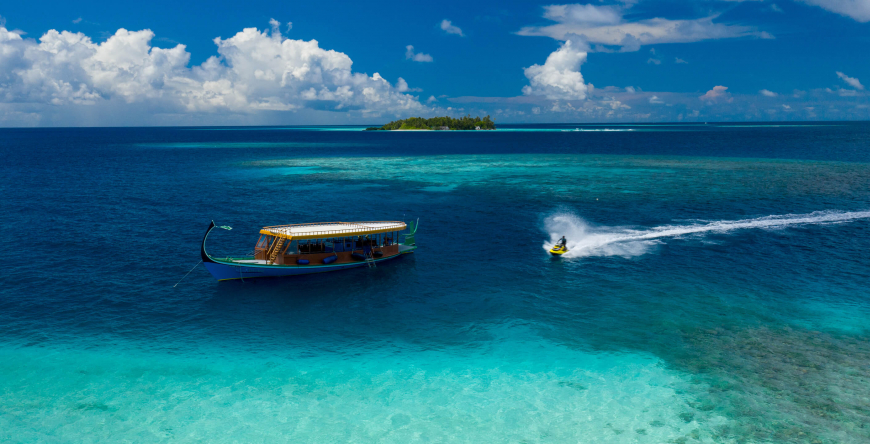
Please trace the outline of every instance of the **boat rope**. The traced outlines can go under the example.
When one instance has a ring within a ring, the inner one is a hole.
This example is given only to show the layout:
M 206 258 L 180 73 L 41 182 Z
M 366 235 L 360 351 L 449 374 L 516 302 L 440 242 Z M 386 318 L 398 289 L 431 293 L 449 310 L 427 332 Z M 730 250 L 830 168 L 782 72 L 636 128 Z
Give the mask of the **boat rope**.
M 186 278 L 198 265 L 202 263 L 202 260 L 200 260 L 195 266 L 176 283 L 173 287 L 174 288 Z

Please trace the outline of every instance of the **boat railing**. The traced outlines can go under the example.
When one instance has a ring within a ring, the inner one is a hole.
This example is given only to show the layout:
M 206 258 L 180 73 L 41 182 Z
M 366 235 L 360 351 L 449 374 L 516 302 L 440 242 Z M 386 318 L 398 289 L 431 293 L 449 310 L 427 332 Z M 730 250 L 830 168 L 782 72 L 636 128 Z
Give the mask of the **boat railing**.
M 246 254 L 231 255 L 227 255 L 225 259 L 229 261 L 235 259 L 246 259 L 250 258 L 255 257 L 257 251 L 253 251 Z

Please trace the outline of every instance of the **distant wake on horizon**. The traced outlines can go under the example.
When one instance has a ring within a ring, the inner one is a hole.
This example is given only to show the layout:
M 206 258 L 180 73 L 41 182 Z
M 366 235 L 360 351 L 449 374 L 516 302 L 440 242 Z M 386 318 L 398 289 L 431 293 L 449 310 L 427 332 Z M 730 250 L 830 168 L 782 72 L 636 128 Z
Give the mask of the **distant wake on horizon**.
M 870 211 L 845 212 L 839 211 L 820 211 L 806 214 L 774 215 L 749 219 L 716 221 L 679 225 L 673 224 L 647 228 L 596 226 L 571 213 L 559 213 L 548 216 L 544 222 L 544 229 L 550 235 L 550 240 L 542 246 L 548 251 L 562 236 L 566 236 L 568 252 L 561 257 L 570 258 L 600 256 L 618 256 L 628 258 L 645 254 L 654 246 L 669 238 L 710 233 L 726 233 L 738 230 L 755 229 L 775 229 L 803 225 L 821 225 L 847 222 L 870 218 Z

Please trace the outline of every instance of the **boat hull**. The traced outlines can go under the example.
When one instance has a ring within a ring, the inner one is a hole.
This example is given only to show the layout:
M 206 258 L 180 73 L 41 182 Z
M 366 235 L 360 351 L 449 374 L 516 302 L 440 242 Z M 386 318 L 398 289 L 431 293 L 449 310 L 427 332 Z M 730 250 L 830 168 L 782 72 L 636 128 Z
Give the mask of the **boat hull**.
M 231 280 L 291 276 L 335 271 L 368 266 L 365 261 L 349 263 L 322 265 L 271 265 L 243 264 L 212 259 L 212 262 L 204 262 L 206 268 L 218 281 Z M 404 254 L 412 253 L 414 249 L 409 249 L 394 255 L 375 259 L 375 264 L 400 257 Z

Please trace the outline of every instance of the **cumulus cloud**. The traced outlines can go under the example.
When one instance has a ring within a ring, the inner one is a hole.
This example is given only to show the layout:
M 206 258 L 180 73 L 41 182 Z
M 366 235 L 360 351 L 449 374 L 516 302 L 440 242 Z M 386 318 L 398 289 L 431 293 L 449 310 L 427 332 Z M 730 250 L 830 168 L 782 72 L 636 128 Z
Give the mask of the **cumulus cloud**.
M 453 34 L 461 36 L 464 36 L 462 30 L 458 27 L 452 24 L 451 20 L 444 19 L 440 24 L 440 28 L 448 34 Z
M 808 4 L 818 6 L 826 10 L 845 16 L 849 17 L 859 22 L 866 22 L 870 21 L 870 1 L 866 0 L 798 0 Z
M 649 98 L 649 103 L 652 104 L 663 104 L 664 102 L 655 95 L 654 95 Z
M 701 100 L 709 102 L 730 101 L 730 95 L 727 91 L 728 87 L 723 86 L 719 85 L 721 86 L 716 86 L 712 89 L 708 91 L 702 96 L 699 97 Z
M 432 62 L 433 60 L 432 56 L 428 54 L 422 53 L 415 53 L 413 45 L 406 45 L 406 51 L 405 55 L 406 59 L 411 60 L 418 62 Z
M 763 89 L 759 91 L 760 94 L 765 96 L 768 97 L 776 97 L 777 95 L 777 93 L 771 91 L 766 89 Z
M 156 98 L 162 94 L 164 85 L 178 86 L 186 81 L 185 74 L 192 74 L 185 68 L 190 58 L 182 44 L 170 49 L 151 48 L 149 43 L 154 34 L 149 30 L 134 32 L 120 29 L 104 43 L 96 44 L 83 34 L 49 30 L 38 42 L 24 38 L 2 26 L 0 30 L 0 100 L 5 102 L 44 103 L 56 105 L 72 104 L 91 104 L 111 98 L 117 98 L 129 103 L 142 99 Z
M 423 90 L 420 88 L 413 88 L 409 87 L 408 83 L 401 77 L 399 77 L 395 85 L 395 89 L 400 92 L 419 92 Z
M 652 58 L 650 58 L 647 60 L 647 64 L 652 64 L 659 65 L 662 63 L 661 60 Z
M 165 50 L 151 45 L 154 34 L 151 30 L 131 31 L 120 29 L 103 43 L 96 43 L 82 33 L 50 30 L 37 40 L 23 38 L 18 34 L 0 26 L 0 103 L 50 105 L 147 104 L 151 111 L 168 113 L 205 113 L 222 112 L 249 113 L 265 110 L 287 111 L 308 108 L 327 110 L 355 110 L 363 114 L 425 109 L 416 98 L 402 93 L 410 89 L 402 78 L 395 87 L 377 73 L 370 76 L 352 71 L 352 61 L 345 53 L 320 48 L 316 40 L 305 41 L 284 38 L 279 31 L 279 22 L 271 20 L 272 31 L 247 28 L 227 39 L 214 38 L 218 54 L 198 66 L 188 67 L 190 56 L 183 44 Z
M 633 5 L 629 3 L 621 6 L 582 4 L 556 5 L 545 6 L 543 17 L 557 23 L 545 26 L 529 26 L 521 28 L 518 34 L 528 36 L 546 36 L 559 40 L 569 40 L 571 35 L 581 35 L 590 43 L 604 45 L 619 46 L 621 51 L 635 51 L 646 44 L 695 42 L 705 40 L 753 36 L 763 38 L 771 38 L 770 34 L 756 31 L 753 27 L 728 24 L 714 23 L 715 15 L 697 19 L 670 20 L 663 18 L 656 18 L 633 21 L 625 18 L 625 12 Z
M 550 54 L 543 65 L 532 65 L 524 70 L 525 76 L 529 79 L 530 85 L 525 86 L 522 90 L 524 95 L 541 95 L 553 100 L 582 100 L 586 98 L 588 88 L 580 72 L 580 65 L 586 60 L 587 54 L 585 46 L 567 40 L 557 50 Z
M 678 64 L 688 64 L 688 62 L 687 61 L 677 57 L 675 59 L 675 63 Z
M 858 90 L 864 90 L 864 86 L 860 83 L 859 79 L 847 76 L 842 72 L 836 71 L 837 76 L 850 86 Z

